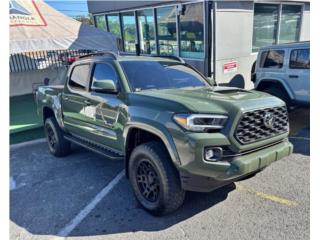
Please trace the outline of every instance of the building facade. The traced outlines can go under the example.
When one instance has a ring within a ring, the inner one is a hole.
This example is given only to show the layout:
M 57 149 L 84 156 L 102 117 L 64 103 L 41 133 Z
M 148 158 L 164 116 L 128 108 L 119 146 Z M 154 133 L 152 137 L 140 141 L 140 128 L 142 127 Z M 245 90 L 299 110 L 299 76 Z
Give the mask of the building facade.
M 161 1 L 88 1 L 89 12 L 93 14 L 96 27 L 113 33 L 119 38 L 122 51 L 127 54 L 154 55 L 177 55 L 209 77 L 215 79 L 218 84 L 248 88 L 252 88 L 251 73 L 259 48 L 265 46 L 274 44 L 309 40 L 310 12 L 310 5 L 309 1 L 256 0 L 252 1 L 205 1 L 201 0 L 185 1 L 176 1 L 165 0 Z

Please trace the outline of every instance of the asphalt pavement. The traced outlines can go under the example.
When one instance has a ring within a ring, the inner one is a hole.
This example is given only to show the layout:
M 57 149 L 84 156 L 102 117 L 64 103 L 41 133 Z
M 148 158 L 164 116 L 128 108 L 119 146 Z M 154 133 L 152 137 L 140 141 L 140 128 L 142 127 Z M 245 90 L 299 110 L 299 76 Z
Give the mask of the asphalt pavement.
M 241 239 L 309 239 L 309 169 L 310 163 L 308 110 L 301 110 L 290 114 L 291 128 L 292 133 L 290 139 L 295 147 L 294 153 L 290 156 L 273 163 L 268 167 L 254 176 L 234 183 L 210 193 L 202 193 L 188 192 L 183 206 L 175 212 L 165 217 L 154 217 L 144 211 L 137 202 L 128 181 L 123 175 L 123 163 L 110 160 L 75 146 L 72 154 L 64 158 L 54 158 L 49 152 L 45 143 L 41 140 L 35 143 L 27 145 L 18 145 L 10 147 L 10 239 L 61 239 L 65 237 L 69 239 L 131 239 L 147 240 L 158 239 L 217 239 L 221 240 L 230 239 L 234 240 Z

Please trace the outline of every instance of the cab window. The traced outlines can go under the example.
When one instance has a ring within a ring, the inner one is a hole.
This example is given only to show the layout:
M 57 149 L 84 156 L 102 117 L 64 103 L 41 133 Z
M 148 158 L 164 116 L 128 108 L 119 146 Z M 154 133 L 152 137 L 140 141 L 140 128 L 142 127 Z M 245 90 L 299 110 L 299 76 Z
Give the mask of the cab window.
M 268 50 L 270 51 L 265 51 L 261 53 L 260 67 L 263 68 L 277 68 L 279 69 L 283 67 L 284 56 L 285 52 L 284 50 Z
M 209 86 L 205 79 L 198 73 L 192 69 L 183 64 L 175 62 L 165 61 L 121 61 L 121 65 L 126 75 L 130 85 L 134 91 L 138 91 L 152 89 L 160 89 L 187 88 L 202 87 Z
M 85 91 L 87 86 L 89 70 L 90 70 L 90 65 L 88 64 L 81 64 L 83 65 L 78 65 L 73 68 L 69 81 L 69 86 L 74 89 L 77 90 Z
M 289 65 L 291 69 L 310 69 L 310 49 L 294 49 L 296 50 L 292 50 L 290 56 L 290 65 Z

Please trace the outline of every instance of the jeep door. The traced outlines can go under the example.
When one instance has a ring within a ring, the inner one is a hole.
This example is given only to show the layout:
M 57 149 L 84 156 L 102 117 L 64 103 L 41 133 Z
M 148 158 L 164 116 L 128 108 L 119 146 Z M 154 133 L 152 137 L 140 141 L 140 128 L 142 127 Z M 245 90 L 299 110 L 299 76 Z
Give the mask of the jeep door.
M 289 61 L 289 65 L 287 69 L 287 81 L 295 96 L 295 100 L 299 102 L 305 103 L 309 103 L 310 99 L 310 51 L 309 47 L 305 47 L 307 48 L 291 49 L 290 54 Z
M 87 108 L 91 114 L 87 114 L 87 120 L 90 125 L 90 133 L 89 138 L 94 142 L 102 144 L 117 151 L 122 152 L 123 133 L 123 124 L 125 120 L 125 105 L 122 99 L 119 76 L 112 62 L 94 63 L 90 84 L 89 93 L 86 100 Z M 115 91 L 108 91 L 94 87 L 92 87 L 95 81 L 112 81 L 118 90 Z

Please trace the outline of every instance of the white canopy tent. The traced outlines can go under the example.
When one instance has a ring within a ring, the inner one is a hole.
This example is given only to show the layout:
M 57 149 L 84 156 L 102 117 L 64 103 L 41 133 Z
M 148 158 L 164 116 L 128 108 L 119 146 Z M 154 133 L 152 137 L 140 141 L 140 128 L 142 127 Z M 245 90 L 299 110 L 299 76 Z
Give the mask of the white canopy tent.
M 62 77 L 65 73 L 67 69 L 63 67 L 61 61 L 54 58 L 50 58 L 46 51 L 60 50 L 56 53 L 59 54 L 64 51 L 79 51 L 86 50 L 109 51 L 117 52 L 117 38 L 112 34 L 82 23 L 64 15 L 51 7 L 41 0 L 9 0 L 10 30 L 10 96 L 18 96 L 32 93 L 35 86 L 43 84 L 45 78 L 50 79 L 50 84 L 62 84 L 65 78 Z M 14 72 L 11 67 L 14 67 Z
M 35 51 L 52 50 L 75 49 L 84 49 L 104 51 L 117 51 L 116 37 L 112 34 L 84 24 L 64 15 L 51 7 L 44 2 L 39 0 L 10 0 L 10 54 L 11 54 Z

